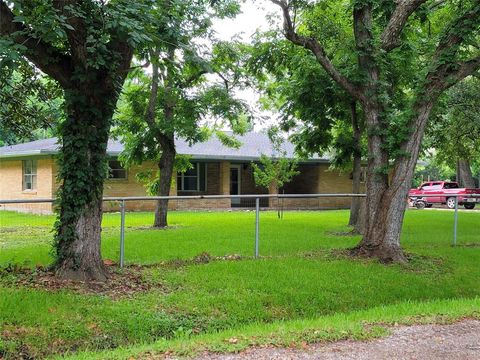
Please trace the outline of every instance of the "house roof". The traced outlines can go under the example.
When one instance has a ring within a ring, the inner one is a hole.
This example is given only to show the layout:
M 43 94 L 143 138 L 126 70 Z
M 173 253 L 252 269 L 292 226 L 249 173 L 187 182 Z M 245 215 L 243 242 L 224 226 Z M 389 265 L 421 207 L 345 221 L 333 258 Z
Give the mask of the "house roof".
M 223 145 L 215 135 L 205 142 L 190 145 L 185 141 L 181 139 L 175 139 L 176 149 L 179 154 L 191 155 L 193 159 L 200 160 L 206 160 L 210 159 L 247 161 L 258 160 L 262 154 L 273 156 L 277 155 L 268 136 L 262 133 L 251 132 L 241 136 L 235 136 L 241 143 L 240 149 L 232 148 Z M 49 139 L 39 140 L 10 146 L 0 147 L 0 158 L 42 155 L 49 155 L 58 153 L 59 149 L 56 138 Z M 123 150 L 123 146 L 121 142 L 113 140 L 109 140 L 107 150 L 108 155 L 115 156 L 119 155 Z M 282 145 L 282 150 L 286 151 L 286 156 L 291 159 L 294 155 L 294 145 L 286 139 Z M 316 162 L 328 162 L 328 159 L 315 156 L 308 160 Z

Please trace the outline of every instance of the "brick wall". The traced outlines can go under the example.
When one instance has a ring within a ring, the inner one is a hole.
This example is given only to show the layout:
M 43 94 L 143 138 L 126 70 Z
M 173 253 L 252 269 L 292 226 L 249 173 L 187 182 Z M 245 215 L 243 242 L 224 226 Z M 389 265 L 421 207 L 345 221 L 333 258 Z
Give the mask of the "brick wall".
M 55 175 L 53 172 L 53 159 L 50 157 L 31 157 L 27 160 L 37 159 L 37 189 L 23 191 L 23 169 L 22 158 L 14 159 L 0 159 L 0 199 L 11 200 L 19 200 L 23 199 L 27 200 L 45 198 L 49 199 L 52 198 L 55 180 Z M 23 211 L 37 213 L 52 213 L 52 205 L 49 203 L 41 203 L 39 204 L 10 204 L 0 205 L 2 209 Z

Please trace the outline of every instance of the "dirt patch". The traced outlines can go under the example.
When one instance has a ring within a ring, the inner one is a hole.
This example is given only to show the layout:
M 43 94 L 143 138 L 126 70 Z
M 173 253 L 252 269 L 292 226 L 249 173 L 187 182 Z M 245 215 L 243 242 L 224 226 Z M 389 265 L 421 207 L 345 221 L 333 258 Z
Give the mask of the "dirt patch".
M 213 256 L 206 252 L 204 252 L 191 259 L 181 259 L 173 260 L 151 265 L 131 265 L 121 269 L 118 268 L 116 263 L 110 260 L 104 260 L 105 265 L 109 268 L 109 278 L 107 282 L 84 282 L 59 279 L 54 273 L 47 268 L 38 265 L 35 269 L 26 268 L 13 264 L 0 269 L 0 283 L 12 287 L 21 287 L 44 290 L 53 292 L 57 291 L 66 290 L 82 294 L 92 294 L 108 296 L 113 299 L 131 298 L 137 294 L 147 292 L 153 289 L 168 292 L 166 287 L 156 282 L 149 281 L 148 270 L 161 267 L 175 269 L 186 266 L 207 264 L 214 261 L 234 261 L 243 260 L 242 256 L 236 254 L 223 256 Z
M 310 344 L 302 343 L 300 349 L 270 348 L 250 348 L 239 354 L 216 354 L 208 353 L 195 359 L 199 360 L 209 359 L 224 360 L 271 360 L 275 359 L 306 360 L 320 359 L 343 360 L 349 359 L 364 360 L 402 359 L 409 360 L 419 359 L 428 360 L 441 359 L 464 360 L 480 360 L 480 321 L 471 319 L 448 325 L 433 325 L 399 326 L 393 328 L 390 336 L 371 341 L 358 341 L 348 340 L 331 343 Z
M 458 244 L 454 246 L 456 247 L 458 247 L 462 248 L 460 247 L 471 248 L 480 248 L 480 243 L 467 243 L 463 244 Z
M 361 234 L 360 234 L 354 230 L 350 230 L 348 231 L 342 231 L 338 232 L 332 231 L 326 231 L 325 234 L 327 235 L 345 237 L 354 237 L 361 236 Z
M 5 268 L 0 270 L 0 281 L 7 286 L 17 287 L 21 287 L 44 290 L 52 292 L 67 290 L 77 293 L 84 294 L 92 294 L 108 296 L 113 299 L 129 298 L 139 293 L 143 293 L 147 292 L 153 288 L 165 290 L 161 285 L 149 282 L 145 277 L 141 267 L 129 267 L 121 270 L 113 268 L 114 263 L 106 261 L 110 268 L 109 274 L 109 280 L 106 282 L 84 282 L 59 279 L 53 272 L 46 268 L 40 267 L 36 267 L 34 270 L 21 268 Z
M 173 269 L 175 269 L 191 265 L 196 265 L 207 264 L 211 262 L 218 261 L 238 261 L 246 258 L 240 255 L 236 254 L 221 256 L 211 256 L 208 252 L 204 252 L 197 255 L 191 259 L 176 259 L 162 262 L 156 265 L 149 266 L 151 267 L 163 267 Z

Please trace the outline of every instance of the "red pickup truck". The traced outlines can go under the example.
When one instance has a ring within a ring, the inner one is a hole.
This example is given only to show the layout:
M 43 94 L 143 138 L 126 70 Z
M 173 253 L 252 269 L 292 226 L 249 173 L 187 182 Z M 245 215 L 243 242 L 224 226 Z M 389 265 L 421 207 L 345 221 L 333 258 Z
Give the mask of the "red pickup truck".
M 425 202 L 427 207 L 431 207 L 434 203 L 441 204 L 446 204 L 448 208 L 452 209 L 455 208 L 455 198 L 448 195 L 463 195 L 480 194 L 480 189 L 460 188 L 457 182 L 435 181 L 430 181 L 422 184 L 419 188 L 409 190 L 409 196 L 410 200 L 414 201 L 418 199 L 423 199 Z M 463 206 L 467 209 L 473 209 L 477 203 L 480 203 L 480 197 L 458 196 L 458 204 Z M 431 195 L 423 198 L 422 195 Z

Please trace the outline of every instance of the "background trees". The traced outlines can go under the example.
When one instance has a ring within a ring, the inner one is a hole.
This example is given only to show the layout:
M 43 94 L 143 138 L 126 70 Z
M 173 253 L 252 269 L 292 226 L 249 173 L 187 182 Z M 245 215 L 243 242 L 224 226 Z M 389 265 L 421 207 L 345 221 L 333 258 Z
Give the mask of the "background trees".
M 406 198 L 412 179 L 426 125 L 438 98 L 445 90 L 466 77 L 478 71 L 480 64 L 478 41 L 480 26 L 480 3 L 476 1 L 447 1 L 431 4 L 428 0 L 384 1 L 370 1 L 336 2 L 332 1 L 310 2 L 279 0 L 270 0 L 280 8 L 284 22 L 284 35 L 291 42 L 310 51 L 329 76 L 360 104 L 364 113 L 368 140 L 367 211 L 365 235 L 353 254 L 377 257 L 384 262 L 406 260 L 400 245 L 400 235 L 405 208 Z M 330 32 L 322 25 L 331 24 L 333 29 L 346 22 L 349 30 L 343 33 L 344 39 L 335 43 L 339 47 L 356 56 L 354 72 L 348 74 L 338 66 L 336 56 L 337 50 L 328 48 L 325 44 L 336 36 L 336 32 Z M 322 17 L 327 13 L 336 14 L 326 20 Z
M 43 75 L 29 64 L 20 58 L 5 58 L 0 64 L 0 146 L 17 143 L 24 140 L 36 140 L 40 138 L 51 137 L 56 126 L 64 117 L 62 93 L 56 82 Z
M 450 89 L 443 98 L 436 113 L 434 120 L 427 131 L 427 141 L 425 145 L 435 149 L 435 156 L 437 160 L 443 164 L 450 165 L 456 168 L 456 178 L 460 185 L 466 187 L 475 188 L 475 181 L 472 171 L 472 165 L 479 164 L 480 152 L 480 80 L 474 77 L 470 77 Z

